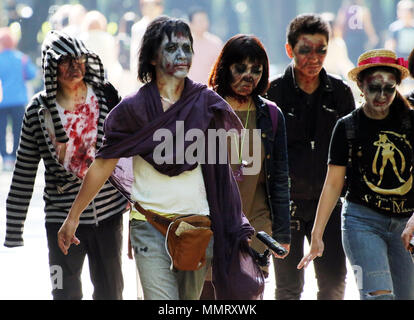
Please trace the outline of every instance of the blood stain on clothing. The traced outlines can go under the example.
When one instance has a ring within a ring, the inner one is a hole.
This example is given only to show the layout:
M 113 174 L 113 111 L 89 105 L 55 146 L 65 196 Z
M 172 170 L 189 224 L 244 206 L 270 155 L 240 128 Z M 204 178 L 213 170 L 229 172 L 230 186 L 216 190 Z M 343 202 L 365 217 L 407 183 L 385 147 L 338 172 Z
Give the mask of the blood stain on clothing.
M 64 164 L 65 168 L 72 172 L 76 173 L 78 177 L 83 178 L 94 159 L 95 155 L 95 148 L 97 136 L 97 124 L 99 112 L 99 107 L 95 96 L 93 94 L 90 99 L 84 103 L 75 106 L 75 110 L 71 112 L 66 110 L 64 113 L 66 117 L 67 121 L 64 128 L 69 138 L 67 146 Z

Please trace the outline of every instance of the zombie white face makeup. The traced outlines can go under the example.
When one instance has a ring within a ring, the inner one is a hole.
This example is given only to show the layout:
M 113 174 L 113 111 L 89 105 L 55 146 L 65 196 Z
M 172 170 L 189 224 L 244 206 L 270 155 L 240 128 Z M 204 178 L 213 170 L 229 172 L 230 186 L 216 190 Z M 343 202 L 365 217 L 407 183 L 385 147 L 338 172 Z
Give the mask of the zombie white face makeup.
M 193 54 L 191 43 L 190 39 L 186 36 L 182 34 L 177 34 L 173 33 L 170 40 L 166 34 L 160 46 L 155 65 L 158 70 L 159 71 L 167 76 L 170 76 L 178 78 L 185 78 L 187 75 L 191 65 Z
M 364 78 L 363 82 L 359 84 L 362 91 L 365 97 L 366 102 L 364 107 L 365 112 L 369 117 L 381 119 L 387 116 L 391 105 L 396 95 L 397 80 L 394 74 L 390 72 L 380 70 L 368 75 Z
M 262 76 L 263 72 L 263 65 L 252 61 L 246 58 L 243 62 L 230 65 L 230 70 L 232 77 L 232 81 L 230 85 L 233 92 L 236 96 L 240 96 L 245 97 L 251 95 L 253 91 L 257 86 Z

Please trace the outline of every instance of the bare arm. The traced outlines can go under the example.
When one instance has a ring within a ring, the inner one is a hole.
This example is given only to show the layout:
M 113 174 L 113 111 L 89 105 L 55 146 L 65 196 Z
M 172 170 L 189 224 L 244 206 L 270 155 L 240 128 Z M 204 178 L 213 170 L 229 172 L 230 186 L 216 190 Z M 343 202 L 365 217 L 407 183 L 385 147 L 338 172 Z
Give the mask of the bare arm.
M 324 244 L 322 240 L 323 235 L 326 225 L 335 206 L 340 196 L 344 183 L 346 170 L 346 166 L 329 165 L 323 189 L 319 201 L 314 226 L 312 232 L 310 251 L 300 262 L 298 265 L 298 269 L 305 267 L 315 258 L 322 256 L 324 248 Z
M 105 159 L 99 158 L 94 160 L 87 172 L 80 189 L 66 219 L 63 224 L 58 233 L 58 244 L 62 252 L 66 255 L 71 244 L 79 244 L 79 240 L 76 238 L 75 233 L 79 223 L 79 218 L 81 214 L 97 194 L 104 184 L 108 179 L 115 168 L 119 159 Z

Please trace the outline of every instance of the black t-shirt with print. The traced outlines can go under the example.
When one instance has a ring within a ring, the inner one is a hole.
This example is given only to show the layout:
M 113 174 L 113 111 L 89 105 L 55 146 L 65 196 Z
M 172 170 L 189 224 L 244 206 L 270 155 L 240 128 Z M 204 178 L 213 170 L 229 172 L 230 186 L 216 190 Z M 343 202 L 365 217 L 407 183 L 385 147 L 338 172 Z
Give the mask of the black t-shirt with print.
M 360 107 L 358 111 L 358 126 L 355 132 L 357 136 L 353 143 L 352 167 L 347 169 L 347 200 L 359 204 L 364 205 L 377 211 L 397 217 L 410 217 L 414 209 L 413 170 L 412 162 L 413 152 L 408 130 L 403 128 L 400 118 L 392 107 L 389 114 L 384 120 L 376 120 L 368 118 Z M 337 123 L 332 134 L 329 153 L 328 164 L 346 166 L 348 161 L 348 145 L 344 120 L 340 119 Z

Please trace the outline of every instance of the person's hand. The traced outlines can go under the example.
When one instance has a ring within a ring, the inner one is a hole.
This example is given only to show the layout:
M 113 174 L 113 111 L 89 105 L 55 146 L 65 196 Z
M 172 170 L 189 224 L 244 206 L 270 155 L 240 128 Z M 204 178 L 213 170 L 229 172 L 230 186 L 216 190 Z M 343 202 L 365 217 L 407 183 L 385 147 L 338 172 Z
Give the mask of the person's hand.
M 287 252 L 285 255 L 281 256 L 277 254 L 273 251 L 272 252 L 272 253 L 274 257 L 279 259 L 283 259 L 289 254 L 290 250 L 290 244 L 279 244 L 288 251 Z
M 57 237 L 58 245 L 63 254 L 66 255 L 68 254 L 68 250 L 72 243 L 73 244 L 77 245 L 81 242 L 80 241 L 75 235 L 75 233 L 79 223 L 79 220 L 75 221 L 67 218 L 64 222 L 60 229 L 59 229 Z
M 402 233 L 401 238 L 403 242 L 404 247 L 408 250 L 409 250 L 409 244 L 411 239 L 412 239 L 414 231 L 414 214 L 409 220 L 407 223 L 405 228 Z
M 317 257 L 321 257 L 323 253 L 324 249 L 324 244 L 322 240 L 323 239 L 314 239 L 312 238 L 311 242 L 310 251 L 306 256 L 302 258 L 297 267 L 297 269 L 299 269 L 306 268 L 309 264 L 312 261 Z

